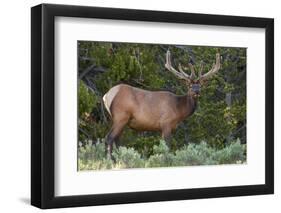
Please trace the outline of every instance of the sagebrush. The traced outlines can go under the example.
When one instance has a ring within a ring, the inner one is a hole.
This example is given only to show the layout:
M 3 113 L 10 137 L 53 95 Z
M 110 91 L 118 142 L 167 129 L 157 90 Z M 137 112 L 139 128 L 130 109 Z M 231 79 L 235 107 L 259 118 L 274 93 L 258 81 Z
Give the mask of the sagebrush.
M 121 146 L 113 149 L 113 153 L 114 161 L 106 157 L 105 150 L 105 146 L 103 142 L 99 141 L 95 144 L 91 144 L 91 140 L 84 146 L 80 146 L 78 150 L 78 170 L 92 170 L 115 169 L 138 168 L 168 167 L 203 165 L 239 164 L 246 163 L 246 144 L 241 144 L 239 139 L 230 143 L 221 149 L 217 149 L 210 146 L 205 142 L 202 142 L 198 144 L 191 143 L 174 152 L 170 151 L 164 140 L 160 140 L 159 145 L 154 145 L 152 153 L 149 157 L 146 157 L 132 148 L 128 148 Z

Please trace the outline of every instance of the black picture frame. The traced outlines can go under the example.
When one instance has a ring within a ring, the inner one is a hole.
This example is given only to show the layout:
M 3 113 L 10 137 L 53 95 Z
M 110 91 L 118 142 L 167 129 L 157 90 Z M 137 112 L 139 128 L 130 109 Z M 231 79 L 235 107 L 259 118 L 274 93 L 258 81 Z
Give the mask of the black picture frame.
M 42 209 L 51 208 L 69 207 L 113 204 L 147 202 L 189 199 L 206 198 L 268 194 L 274 193 L 274 83 L 274 20 L 269 18 L 262 18 L 231 16 L 185 13 L 141 10 L 119 9 L 96 7 L 74 6 L 46 4 L 42 4 L 31 8 L 31 204 Z M 59 16 L 69 17 L 92 18 L 154 22 L 178 23 L 189 24 L 245 27 L 265 29 L 266 38 L 265 59 L 265 88 L 266 92 L 265 129 L 266 133 L 265 140 L 265 184 L 259 185 L 231 186 L 207 188 L 154 191 L 102 194 L 63 196 L 57 197 L 54 195 L 55 183 L 54 159 L 55 139 L 54 135 L 55 129 L 55 112 L 54 57 L 54 18 Z

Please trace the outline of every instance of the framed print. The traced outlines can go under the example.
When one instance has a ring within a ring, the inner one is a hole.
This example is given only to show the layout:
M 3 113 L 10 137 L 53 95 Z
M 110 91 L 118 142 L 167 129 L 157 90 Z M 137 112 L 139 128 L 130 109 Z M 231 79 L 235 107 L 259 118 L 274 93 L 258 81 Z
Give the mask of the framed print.
M 267 194 L 273 194 L 274 188 L 274 20 L 269 18 L 259 18 L 170 12 L 43 4 L 31 8 L 31 91 L 32 128 L 31 141 L 31 204 L 40 208 L 52 208 L 190 199 Z

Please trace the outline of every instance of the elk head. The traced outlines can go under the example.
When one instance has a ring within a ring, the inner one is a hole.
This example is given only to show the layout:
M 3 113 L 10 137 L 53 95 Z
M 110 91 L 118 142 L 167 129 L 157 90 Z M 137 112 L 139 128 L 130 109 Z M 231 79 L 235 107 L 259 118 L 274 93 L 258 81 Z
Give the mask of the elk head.
M 171 62 L 171 55 L 169 49 L 166 54 L 166 62 L 165 66 L 166 68 L 180 79 L 185 81 L 185 82 L 188 87 L 188 94 L 194 98 L 197 98 L 200 94 L 201 87 L 204 83 L 208 79 L 218 72 L 220 68 L 221 64 L 220 63 L 220 55 L 218 52 L 216 55 L 216 61 L 212 66 L 212 67 L 207 73 L 203 74 L 203 68 L 204 70 L 203 62 L 202 60 L 198 71 L 198 77 L 196 77 L 195 70 L 194 66 L 190 63 L 188 65 L 191 71 L 191 74 L 189 75 L 185 72 L 184 72 L 182 67 L 179 63 L 178 70 L 174 69 Z

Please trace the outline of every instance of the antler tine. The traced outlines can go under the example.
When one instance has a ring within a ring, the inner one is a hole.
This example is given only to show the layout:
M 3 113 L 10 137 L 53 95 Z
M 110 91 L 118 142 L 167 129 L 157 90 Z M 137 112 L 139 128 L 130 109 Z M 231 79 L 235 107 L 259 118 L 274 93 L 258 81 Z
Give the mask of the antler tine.
M 190 77 L 191 79 L 195 79 L 196 78 L 194 66 L 190 63 L 188 63 L 189 67 L 190 67 L 191 73 Z
M 184 72 L 182 67 L 180 63 L 178 67 L 179 69 L 179 70 L 185 77 L 189 79 L 191 77 L 186 73 Z
M 200 77 L 200 80 L 205 80 L 209 78 L 219 71 L 221 65 L 220 62 L 220 55 L 218 52 L 216 55 L 216 61 L 212 66 L 212 67 L 207 73 Z
M 172 67 L 171 62 L 171 58 L 170 54 L 171 56 L 169 49 L 166 54 L 166 60 L 165 67 L 175 75 L 179 78 L 181 79 L 188 80 L 189 78 L 189 76 L 181 70 L 180 71 L 179 73 L 176 69 L 175 69 Z
M 198 74 L 199 78 L 201 78 L 204 66 L 204 64 L 203 60 L 201 60 L 199 69 Z

